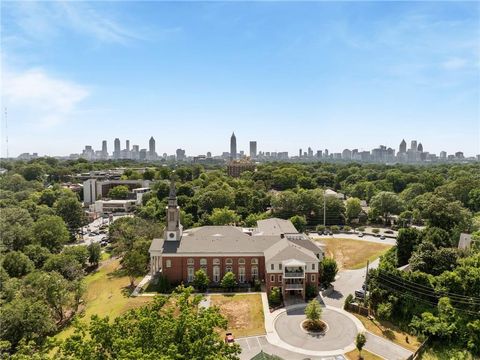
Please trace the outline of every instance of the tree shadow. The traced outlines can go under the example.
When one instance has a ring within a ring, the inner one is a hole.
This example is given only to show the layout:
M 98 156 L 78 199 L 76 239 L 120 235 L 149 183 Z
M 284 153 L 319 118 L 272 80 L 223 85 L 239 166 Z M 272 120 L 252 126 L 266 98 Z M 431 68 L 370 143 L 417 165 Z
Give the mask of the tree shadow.
M 132 293 L 135 288 L 135 286 L 132 286 L 128 285 L 121 288 L 121 292 L 124 297 L 130 297 Z

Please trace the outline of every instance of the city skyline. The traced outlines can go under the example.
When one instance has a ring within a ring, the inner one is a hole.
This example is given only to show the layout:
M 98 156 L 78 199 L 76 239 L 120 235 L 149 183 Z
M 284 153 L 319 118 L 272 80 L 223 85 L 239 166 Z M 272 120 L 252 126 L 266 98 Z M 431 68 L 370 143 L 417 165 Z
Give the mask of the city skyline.
M 479 3 L 400 3 L 339 3 L 327 2 L 294 4 L 281 2 L 244 3 L 76 2 L 2 2 L 2 109 L 8 107 L 9 156 L 35 151 L 52 156 L 76 152 L 87 142 L 97 144 L 109 133 L 139 144 L 146 133 L 153 134 L 166 153 L 172 153 L 181 145 L 189 154 L 205 152 L 204 144 L 213 139 L 222 139 L 235 128 L 239 139 L 261 139 L 262 148 L 292 153 L 316 144 L 337 150 L 362 144 L 364 149 L 371 149 L 381 143 L 397 144 L 403 138 L 422 138 L 432 152 L 463 150 L 468 155 L 480 154 L 479 63 Z M 2 114 L 1 153 L 6 154 L 6 123 Z M 223 143 L 212 141 L 209 151 L 220 153 L 224 148 Z M 248 142 L 239 142 L 238 147 L 248 151 Z

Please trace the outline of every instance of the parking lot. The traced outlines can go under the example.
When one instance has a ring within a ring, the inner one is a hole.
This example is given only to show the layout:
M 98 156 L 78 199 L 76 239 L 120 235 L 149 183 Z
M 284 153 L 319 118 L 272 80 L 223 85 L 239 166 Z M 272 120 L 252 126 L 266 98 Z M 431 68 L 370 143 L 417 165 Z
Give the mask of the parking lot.
M 235 341 L 242 347 L 242 352 L 240 355 L 240 360 L 249 360 L 263 350 L 266 353 L 276 355 L 280 357 L 285 360 L 346 360 L 343 355 L 339 355 L 324 357 L 314 357 L 306 355 L 295 353 L 279 347 L 272 345 L 267 341 L 266 336 L 254 336 L 250 337 L 240 338 Z

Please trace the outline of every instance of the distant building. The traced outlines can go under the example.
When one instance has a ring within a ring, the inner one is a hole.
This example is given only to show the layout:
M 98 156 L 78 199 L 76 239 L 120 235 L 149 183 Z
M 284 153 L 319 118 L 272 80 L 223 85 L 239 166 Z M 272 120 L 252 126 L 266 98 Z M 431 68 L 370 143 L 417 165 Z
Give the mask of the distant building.
M 417 151 L 417 142 L 416 140 L 412 140 L 411 143 L 411 147 L 409 148 L 413 151 Z
M 257 156 L 257 142 L 255 141 L 250 141 L 250 147 L 249 152 L 250 158 L 255 159 Z
M 446 151 L 441 151 L 440 154 L 440 159 L 445 160 L 447 158 L 447 154 Z
M 120 157 L 121 150 L 120 146 L 120 142 L 119 138 L 115 138 L 114 143 L 114 147 L 113 158 L 115 159 L 119 159 Z
M 232 177 L 238 177 L 245 171 L 255 171 L 256 168 L 255 163 L 252 162 L 247 160 L 241 160 L 237 161 L 231 161 L 227 166 L 227 174 Z
M 352 154 L 351 150 L 347 149 L 344 149 L 342 153 L 342 159 L 347 160 L 351 160 L 352 158 Z
M 185 154 L 185 150 L 181 149 L 177 149 L 176 152 L 176 160 L 179 161 L 184 161 L 186 157 Z
M 237 157 L 237 146 L 236 137 L 233 131 L 230 141 L 230 158 L 231 160 L 235 160 Z
M 133 189 L 140 188 L 148 188 L 151 181 L 145 180 L 101 180 L 94 178 L 84 180 L 83 185 L 83 194 L 84 204 L 87 205 L 93 204 L 97 200 L 105 199 L 108 195 L 109 190 L 116 186 L 123 185 L 128 187 L 132 191 L 131 196 L 132 199 L 137 197 L 136 196 L 133 191 Z
M 472 236 L 471 234 L 461 233 L 460 236 L 458 245 L 458 249 L 460 249 L 465 250 L 470 248 L 471 246 L 472 240 Z
M 152 135 L 152 137 L 149 140 L 149 147 L 148 156 L 148 160 L 155 160 L 157 159 L 156 146 L 155 140 Z M 142 157 L 142 154 L 141 155 Z
M 406 150 L 407 145 L 405 140 L 403 138 L 402 141 L 399 146 L 399 153 L 406 153 L 407 149 Z
M 303 154 L 301 147 L 299 150 L 299 157 L 301 158 Z

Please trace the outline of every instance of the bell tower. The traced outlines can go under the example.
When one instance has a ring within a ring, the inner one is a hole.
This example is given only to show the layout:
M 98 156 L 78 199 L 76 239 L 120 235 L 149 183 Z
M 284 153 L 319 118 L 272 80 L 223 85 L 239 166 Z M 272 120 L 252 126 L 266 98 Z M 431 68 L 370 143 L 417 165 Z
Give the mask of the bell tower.
M 180 209 L 177 202 L 176 192 L 175 185 L 175 180 L 173 176 L 170 181 L 170 193 L 169 191 L 167 210 L 167 224 L 165 232 L 165 241 L 180 241 L 182 236 L 183 227 L 180 223 Z

